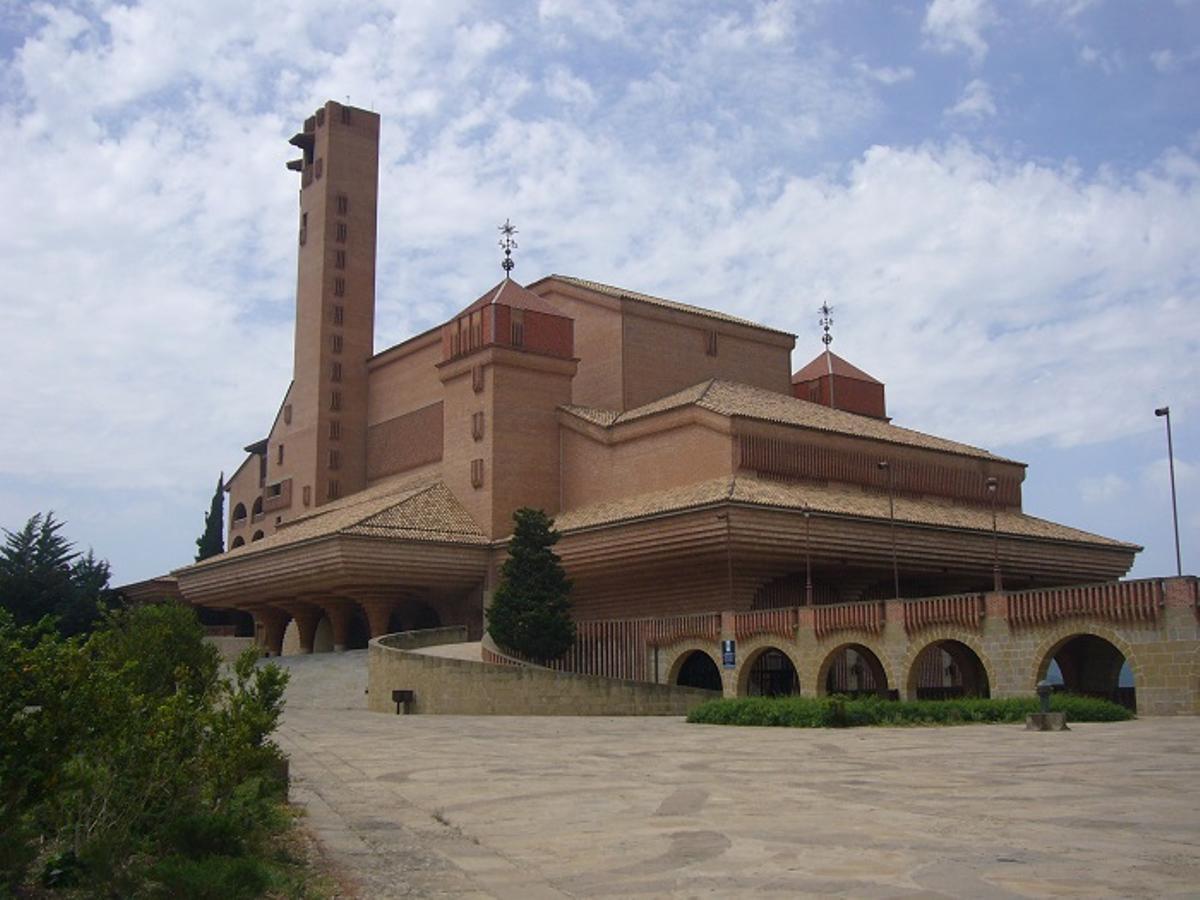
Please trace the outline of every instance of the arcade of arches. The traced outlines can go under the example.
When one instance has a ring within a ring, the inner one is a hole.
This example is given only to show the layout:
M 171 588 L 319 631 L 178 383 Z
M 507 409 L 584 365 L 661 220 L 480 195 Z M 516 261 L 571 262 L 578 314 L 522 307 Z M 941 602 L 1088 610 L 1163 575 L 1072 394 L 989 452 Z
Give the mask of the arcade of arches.
M 988 594 L 969 600 L 959 597 L 881 602 L 870 618 L 847 604 L 845 620 L 833 620 L 819 607 L 780 609 L 775 619 L 758 612 L 720 614 L 720 632 L 708 643 L 693 640 L 655 648 L 656 681 L 719 690 L 726 696 L 771 696 L 878 695 L 906 699 L 1031 696 L 1042 679 L 1058 690 L 1106 698 L 1146 714 L 1200 714 L 1200 592 L 1194 577 L 1158 580 L 1156 602 L 1134 615 L 1119 606 L 1084 615 L 1064 606 L 1057 610 L 1039 596 L 1037 606 L 1026 604 L 1020 595 Z M 735 641 L 734 666 L 723 664 L 722 641 Z

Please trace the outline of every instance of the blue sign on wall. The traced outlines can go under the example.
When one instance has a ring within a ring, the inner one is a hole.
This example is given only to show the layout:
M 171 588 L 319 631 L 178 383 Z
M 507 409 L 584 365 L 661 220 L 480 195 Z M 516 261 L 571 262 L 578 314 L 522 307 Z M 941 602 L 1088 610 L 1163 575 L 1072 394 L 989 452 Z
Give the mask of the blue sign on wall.
M 736 668 L 736 654 L 735 641 L 731 639 L 729 640 L 722 640 L 722 661 L 725 668 Z

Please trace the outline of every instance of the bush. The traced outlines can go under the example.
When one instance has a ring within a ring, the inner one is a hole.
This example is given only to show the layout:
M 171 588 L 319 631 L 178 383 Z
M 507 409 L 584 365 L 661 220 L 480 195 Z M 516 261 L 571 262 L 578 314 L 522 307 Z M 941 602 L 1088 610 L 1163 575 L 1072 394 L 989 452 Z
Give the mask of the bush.
M 257 652 L 250 651 L 237 661 L 231 678 L 221 677 L 217 657 L 188 607 L 165 605 L 123 610 L 109 616 L 88 640 L 59 638 L 50 624 L 19 626 L 0 611 L 0 897 L 19 888 L 40 855 L 42 884 L 47 887 L 86 886 L 92 895 L 139 895 L 160 890 L 165 895 L 239 897 L 259 893 L 258 859 L 267 843 L 288 824 L 282 810 L 282 754 L 269 739 L 282 712 L 286 673 L 275 666 L 256 666 Z
M 997 699 L 969 698 L 933 701 L 895 701 L 874 697 L 831 696 L 819 698 L 788 697 L 774 698 L 759 697 L 713 700 L 696 707 L 687 717 L 688 722 L 701 724 L 802 727 L 839 727 L 873 725 L 942 725 L 984 723 L 1021 723 L 1030 714 L 1040 710 L 1037 698 L 1013 698 Z M 1066 713 L 1068 721 L 1079 722 L 1121 721 L 1134 718 L 1128 709 L 1106 700 L 1068 694 L 1055 694 L 1051 699 L 1051 709 Z

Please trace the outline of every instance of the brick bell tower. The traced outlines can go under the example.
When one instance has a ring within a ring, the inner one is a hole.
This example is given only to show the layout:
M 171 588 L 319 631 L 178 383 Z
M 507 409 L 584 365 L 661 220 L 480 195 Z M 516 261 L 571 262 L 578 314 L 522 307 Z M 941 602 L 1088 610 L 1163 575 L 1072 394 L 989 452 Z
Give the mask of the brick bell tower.
M 298 278 L 289 459 L 295 478 L 305 495 L 303 505 L 319 505 L 362 489 L 366 485 L 367 361 L 373 353 L 379 140 L 380 117 L 375 113 L 329 101 L 305 121 L 303 130 L 289 141 L 304 153 L 287 167 L 300 173 Z

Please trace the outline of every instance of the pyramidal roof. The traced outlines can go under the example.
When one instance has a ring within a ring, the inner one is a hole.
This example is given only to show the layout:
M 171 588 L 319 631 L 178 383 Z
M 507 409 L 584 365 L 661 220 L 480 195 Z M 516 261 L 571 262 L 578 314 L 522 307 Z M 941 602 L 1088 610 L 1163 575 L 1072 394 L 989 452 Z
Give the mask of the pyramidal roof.
M 511 279 L 506 278 L 491 288 L 467 307 L 457 314 L 456 318 L 495 304 L 559 316 L 565 315 L 547 300 L 535 294 Z
M 877 379 L 830 351 L 824 351 L 792 375 L 792 383 L 804 382 L 813 380 L 828 374 L 832 367 L 832 374 L 839 377 L 845 377 L 877 384 L 882 384 Z

